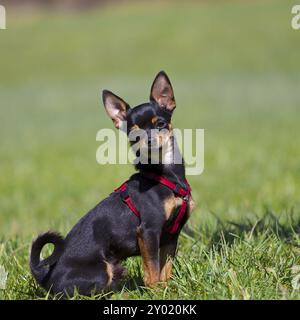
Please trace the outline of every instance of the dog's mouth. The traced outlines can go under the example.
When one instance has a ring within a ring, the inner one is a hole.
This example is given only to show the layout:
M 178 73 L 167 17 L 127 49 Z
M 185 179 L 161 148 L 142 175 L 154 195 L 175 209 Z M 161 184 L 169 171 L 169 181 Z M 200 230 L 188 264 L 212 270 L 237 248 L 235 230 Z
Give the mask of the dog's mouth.
M 140 150 L 142 151 L 147 152 L 147 150 L 155 152 L 161 150 L 163 147 L 167 142 L 167 140 L 160 136 L 156 136 L 156 137 L 149 139 L 145 140 L 141 140 L 139 143 Z

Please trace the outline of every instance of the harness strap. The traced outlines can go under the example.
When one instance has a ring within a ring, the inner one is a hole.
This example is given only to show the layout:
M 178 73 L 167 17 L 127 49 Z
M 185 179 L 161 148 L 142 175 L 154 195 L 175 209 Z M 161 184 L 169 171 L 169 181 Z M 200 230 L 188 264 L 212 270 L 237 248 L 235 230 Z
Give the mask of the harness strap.
M 119 188 L 115 189 L 115 191 L 120 193 L 122 199 L 136 216 L 137 216 L 140 220 L 141 216 L 139 212 L 136 208 L 132 202 L 132 201 L 130 197 L 127 189 L 127 185 L 125 181 Z
M 186 179 L 185 178 L 185 183 L 187 187 L 185 190 L 181 185 L 173 183 L 173 182 L 167 179 L 162 176 L 152 173 L 146 173 L 145 177 L 152 179 L 164 185 L 170 189 L 178 196 L 183 199 L 182 204 L 174 220 L 170 226 L 166 228 L 166 231 L 171 234 L 175 234 L 178 230 L 180 226 L 182 220 L 187 210 L 188 203 L 191 193 L 191 189 Z M 131 199 L 127 189 L 127 181 L 118 188 L 113 191 L 119 192 L 121 197 L 123 201 L 136 216 L 141 220 L 141 216 L 139 212 L 134 205 Z
M 185 183 L 187 186 L 187 188 L 186 189 L 182 188 L 182 186 L 178 184 L 176 184 L 162 176 L 158 175 L 154 173 L 144 173 L 143 176 L 154 180 L 166 186 L 170 189 L 176 194 L 183 198 L 191 194 L 191 189 L 186 179 L 185 178 Z

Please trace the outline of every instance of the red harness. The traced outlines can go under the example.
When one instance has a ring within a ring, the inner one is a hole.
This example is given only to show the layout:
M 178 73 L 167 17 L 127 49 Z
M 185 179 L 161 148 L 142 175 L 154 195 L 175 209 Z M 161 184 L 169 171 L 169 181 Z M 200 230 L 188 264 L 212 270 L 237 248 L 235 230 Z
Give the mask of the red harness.
M 180 185 L 172 182 L 164 177 L 153 173 L 146 173 L 148 174 L 143 174 L 145 177 L 154 180 L 170 189 L 174 192 L 175 196 L 182 198 L 183 202 L 170 226 L 168 226 L 165 230 L 171 234 L 175 234 L 178 230 L 180 226 L 181 222 L 187 211 L 188 204 L 191 194 L 191 189 L 186 179 L 185 180 L 186 188 L 184 188 Z M 136 216 L 141 220 L 141 215 L 134 205 L 128 192 L 127 185 L 127 181 L 122 184 L 119 188 L 115 189 L 115 192 L 119 192 L 121 197 L 123 201 Z

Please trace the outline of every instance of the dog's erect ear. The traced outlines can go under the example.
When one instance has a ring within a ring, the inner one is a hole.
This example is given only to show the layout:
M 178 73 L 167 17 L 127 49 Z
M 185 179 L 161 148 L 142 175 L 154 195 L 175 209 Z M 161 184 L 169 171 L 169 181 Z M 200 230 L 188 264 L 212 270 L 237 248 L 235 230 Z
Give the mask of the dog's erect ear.
M 170 81 L 167 75 L 164 71 L 160 71 L 157 75 L 152 85 L 151 89 L 150 100 L 152 101 L 156 101 L 162 108 L 166 108 L 167 110 L 172 111 L 175 109 L 176 105 L 172 86 Z
M 130 106 L 122 99 L 111 92 L 107 90 L 103 90 L 102 95 L 103 103 L 105 107 L 107 113 L 112 120 L 116 128 L 120 129 L 123 120 L 124 121 L 125 121 L 127 112 L 130 108 Z

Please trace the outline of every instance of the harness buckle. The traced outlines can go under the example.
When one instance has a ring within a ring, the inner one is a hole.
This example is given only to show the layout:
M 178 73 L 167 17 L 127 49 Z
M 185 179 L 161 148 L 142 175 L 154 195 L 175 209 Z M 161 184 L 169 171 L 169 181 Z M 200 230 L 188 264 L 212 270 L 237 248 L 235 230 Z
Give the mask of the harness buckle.
M 190 194 L 188 194 L 183 197 L 183 201 L 184 201 L 188 202 L 190 198 Z

